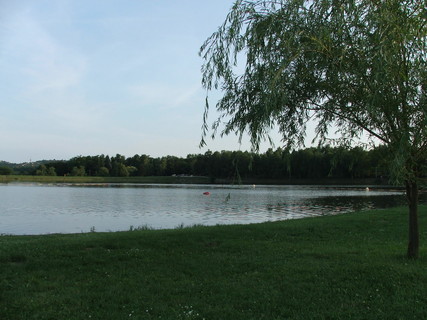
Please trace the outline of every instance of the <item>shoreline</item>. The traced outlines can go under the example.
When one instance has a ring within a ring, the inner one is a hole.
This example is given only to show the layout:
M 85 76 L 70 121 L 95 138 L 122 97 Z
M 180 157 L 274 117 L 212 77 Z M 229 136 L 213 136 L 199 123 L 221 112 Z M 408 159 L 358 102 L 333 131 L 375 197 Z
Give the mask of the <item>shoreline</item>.
M 376 185 L 386 186 L 390 185 L 386 180 L 382 180 L 370 178 L 362 179 L 339 179 L 335 178 L 327 179 L 274 179 L 252 178 L 243 178 L 239 181 L 231 179 L 215 178 L 203 176 L 145 176 L 123 177 L 106 177 L 84 176 L 42 176 L 20 175 L 0 175 L 0 183 L 26 182 L 47 183 L 136 183 L 164 183 L 168 184 L 172 183 L 177 184 L 208 184 L 219 185 L 223 184 L 264 185 L 347 185 L 378 186 Z

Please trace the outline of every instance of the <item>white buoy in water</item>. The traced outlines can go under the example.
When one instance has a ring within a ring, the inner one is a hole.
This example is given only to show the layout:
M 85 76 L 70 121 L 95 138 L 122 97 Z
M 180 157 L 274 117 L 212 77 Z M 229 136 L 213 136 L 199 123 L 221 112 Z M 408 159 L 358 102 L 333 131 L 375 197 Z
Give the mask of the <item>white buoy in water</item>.
M 370 191 L 369 187 L 367 187 L 366 186 L 365 191 Z

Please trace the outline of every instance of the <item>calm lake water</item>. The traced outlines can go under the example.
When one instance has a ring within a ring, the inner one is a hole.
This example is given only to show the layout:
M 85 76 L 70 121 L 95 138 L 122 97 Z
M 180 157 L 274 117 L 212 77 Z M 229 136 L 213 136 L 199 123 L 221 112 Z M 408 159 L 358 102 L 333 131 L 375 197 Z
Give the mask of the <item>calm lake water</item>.
M 120 184 L 92 185 L 47 185 L 25 184 L 2 184 L 0 188 L 0 234 L 35 234 L 88 232 L 92 229 L 96 231 L 111 231 L 128 230 L 132 227 L 144 226 L 156 229 L 175 228 L 179 226 L 253 223 L 272 221 L 350 212 L 361 209 L 382 208 L 405 204 L 405 198 L 402 191 L 379 189 L 372 189 L 368 191 L 361 187 L 277 186 L 228 186 L 206 185 L 142 185 Z M 424 194 L 421 201 L 427 202 Z M 202 194 L 209 191 L 209 195 Z

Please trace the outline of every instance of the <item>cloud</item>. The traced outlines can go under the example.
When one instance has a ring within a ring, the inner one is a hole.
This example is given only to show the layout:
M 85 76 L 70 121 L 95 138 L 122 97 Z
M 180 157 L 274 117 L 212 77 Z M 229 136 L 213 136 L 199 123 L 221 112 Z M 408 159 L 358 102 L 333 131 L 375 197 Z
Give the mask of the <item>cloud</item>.
M 51 90 L 63 90 L 78 84 L 85 72 L 86 66 L 86 62 L 83 56 L 67 48 L 62 46 L 50 35 L 48 31 L 28 15 L 23 15 L 16 21 L 20 26 L 15 32 L 15 36 L 17 40 L 16 45 L 20 46 L 26 54 L 22 56 L 22 63 L 21 71 L 31 77 L 32 81 L 32 87 L 30 91 L 34 93 L 43 92 Z
M 135 99 L 139 99 L 140 103 L 146 106 L 158 107 L 169 110 L 186 106 L 187 104 L 194 103 L 194 100 L 201 97 L 202 90 L 200 84 L 178 85 L 170 85 L 157 83 L 159 84 L 149 84 L 133 85 L 128 88 L 129 95 Z
M 129 154 L 142 153 L 157 155 L 196 152 L 199 140 L 205 93 L 200 84 L 200 59 L 197 55 L 199 46 L 217 23 L 213 14 L 215 8 L 223 16 L 224 8 L 215 1 L 194 1 L 170 2 L 165 6 L 157 2 L 77 1 L 62 0 L 54 1 L 23 1 L 7 1 L 7 12 L 3 15 L 5 7 L 0 8 L 0 67 L 2 74 L 0 80 L 1 136 L 6 137 L 0 149 L 0 160 L 6 155 L 32 159 L 49 158 L 66 158 L 80 154 L 121 153 Z
M 2 39 L 8 49 L 3 55 L 3 59 L 8 62 L 5 72 L 13 89 L 6 98 L 20 96 L 21 104 L 18 108 L 21 112 L 20 118 L 33 118 L 33 121 L 39 121 L 40 130 L 45 132 L 55 130 L 62 132 L 67 129 L 76 131 L 85 126 L 92 119 L 96 118 L 103 107 L 99 105 L 89 106 L 85 98 L 84 90 L 81 86 L 87 72 L 87 60 L 83 55 L 66 45 L 66 41 L 58 38 L 61 32 L 54 36 L 52 28 L 43 25 L 43 21 L 37 19 L 30 10 L 22 10 L 9 20 L 6 36 Z M 14 106 L 4 106 L 10 108 Z

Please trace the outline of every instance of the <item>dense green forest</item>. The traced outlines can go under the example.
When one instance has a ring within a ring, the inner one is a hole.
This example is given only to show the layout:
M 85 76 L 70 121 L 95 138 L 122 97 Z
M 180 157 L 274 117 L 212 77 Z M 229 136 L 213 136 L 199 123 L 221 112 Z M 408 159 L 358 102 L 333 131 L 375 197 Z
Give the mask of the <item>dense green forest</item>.
M 203 154 L 191 154 L 184 158 L 169 156 L 155 158 L 142 154 L 127 158 L 123 155 L 109 156 L 102 155 L 94 156 L 78 156 L 68 160 L 61 160 L 41 161 L 36 163 L 15 165 L 4 163 L 0 164 L 1 174 L 15 174 L 71 176 L 110 176 L 115 177 L 138 176 L 169 176 L 173 175 L 200 176 L 207 176 L 211 178 L 212 182 L 216 179 L 225 179 L 229 180 L 250 179 L 295 180 L 302 179 L 325 179 L 329 178 L 340 179 L 376 179 L 385 182 L 388 176 L 387 165 L 387 147 L 381 146 L 370 150 L 366 150 L 360 147 L 348 148 L 326 146 L 317 148 L 313 147 L 290 152 L 279 148 L 275 150 L 270 149 L 264 153 L 256 153 L 237 151 L 207 152 Z

